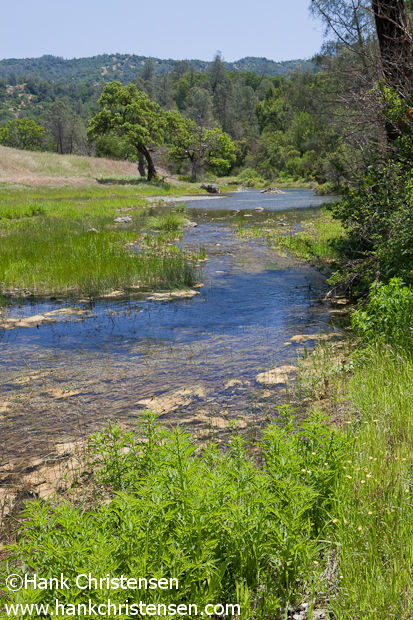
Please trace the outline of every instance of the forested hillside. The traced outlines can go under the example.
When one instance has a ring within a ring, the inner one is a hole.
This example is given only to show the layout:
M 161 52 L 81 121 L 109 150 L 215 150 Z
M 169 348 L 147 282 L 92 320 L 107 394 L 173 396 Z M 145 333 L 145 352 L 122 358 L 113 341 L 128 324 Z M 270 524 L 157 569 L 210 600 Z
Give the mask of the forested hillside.
M 80 81 L 97 82 L 101 80 L 107 81 L 116 80 L 127 82 L 134 80 L 140 73 L 145 65 L 151 64 L 155 74 L 161 74 L 168 73 L 184 62 L 192 67 L 194 71 L 206 72 L 212 63 L 207 61 L 199 60 L 178 60 L 153 58 L 130 54 L 105 54 L 92 57 L 84 58 L 65 59 L 49 55 L 45 55 L 39 58 L 15 59 L 6 59 L 0 60 L 0 78 L 11 81 L 30 77 L 50 81 L 70 81 L 76 83 Z M 299 59 L 278 62 L 264 58 L 252 57 L 246 57 L 236 61 L 223 63 L 228 71 L 253 71 L 265 76 L 272 77 L 289 74 L 292 70 L 303 69 L 314 70 L 315 66 L 311 61 Z
M 59 61 L 50 57 L 27 61 L 29 75 L 17 77 L 16 73 L 7 73 L 8 77 L 0 80 L 0 143 L 10 147 L 111 157 L 115 159 L 136 159 L 136 154 L 128 141 L 112 134 L 92 137 L 87 135 L 88 123 L 98 109 L 97 103 L 110 74 L 101 75 L 102 58 L 112 61 L 110 78 L 118 78 L 121 83 L 132 83 L 164 111 L 175 111 L 204 130 L 219 130 L 229 135 L 235 144 L 236 156 L 231 162 L 231 170 L 221 168 L 221 173 L 237 173 L 243 168 L 254 169 L 265 179 L 285 178 L 302 179 L 339 185 L 343 178 L 343 145 L 336 127 L 320 113 L 324 107 L 323 97 L 329 80 L 320 69 L 314 72 L 314 64 L 291 61 L 283 64 L 284 70 L 296 68 L 289 76 L 270 77 L 272 65 L 263 59 L 246 58 L 230 66 L 217 56 L 213 62 L 200 65 L 184 61 L 160 64 L 154 59 L 142 59 L 138 68 L 130 63 L 125 74 L 125 62 L 116 64 L 110 56 L 70 61 Z M 189 175 L 191 166 L 175 157 L 167 161 L 171 171 Z M 79 80 L 70 81 L 67 76 L 76 69 Z M 13 61 L 3 61 L 3 67 L 14 68 Z M 53 78 L 47 80 L 35 75 L 45 75 Z M 246 71 L 250 66 L 256 71 Z

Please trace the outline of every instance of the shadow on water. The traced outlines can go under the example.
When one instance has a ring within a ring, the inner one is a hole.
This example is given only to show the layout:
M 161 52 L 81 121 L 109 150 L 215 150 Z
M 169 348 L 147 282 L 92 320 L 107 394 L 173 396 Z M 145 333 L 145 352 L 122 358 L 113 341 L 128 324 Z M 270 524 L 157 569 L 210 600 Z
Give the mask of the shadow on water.
M 114 418 L 130 425 L 145 408 L 156 409 L 166 423 L 183 422 L 199 429 L 213 419 L 220 428 L 227 428 L 234 418 L 255 419 L 274 409 L 279 395 L 275 389 L 265 389 L 256 382 L 256 374 L 276 365 L 294 363 L 300 347 L 289 340 L 297 333 L 313 334 L 331 328 L 329 306 L 320 300 L 325 292 L 325 278 L 313 268 L 298 263 L 271 250 L 263 240 L 239 238 L 233 225 L 234 210 L 254 209 L 254 205 L 265 206 L 266 212 L 250 214 L 259 223 L 272 215 L 268 212 L 289 209 L 292 222 L 298 218 L 296 210 L 320 200 L 307 190 L 294 190 L 281 195 L 264 195 L 257 192 L 239 192 L 218 201 L 186 203 L 197 226 L 186 231 L 180 245 L 205 249 L 208 258 L 199 274 L 203 285 L 192 299 L 157 301 L 129 299 L 97 301 L 92 304 L 78 304 L 87 314 L 34 327 L 0 331 L 0 365 L 3 400 L 0 410 L 0 431 L 3 443 L 0 461 L 37 456 L 53 450 L 54 443 L 83 437 Z M 25 316 L 52 311 L 63 304 L 43 302 L 10 308 L 10 314 Z

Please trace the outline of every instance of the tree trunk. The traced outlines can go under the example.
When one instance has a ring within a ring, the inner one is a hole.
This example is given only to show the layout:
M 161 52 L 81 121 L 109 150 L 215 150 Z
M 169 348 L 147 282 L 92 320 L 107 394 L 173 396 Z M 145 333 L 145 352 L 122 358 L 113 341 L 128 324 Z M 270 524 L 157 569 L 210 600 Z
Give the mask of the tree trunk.
M 394 90 L 403 98 L 411 101 L 413 94 L 413 39 L 411 27 L 404 0 L 372 0 L 372 7 L 375 19 L 376 28 L 379 42 L 383 73 L 387 86 Z
M 61 123 L 59 120 L 57 127 L 57 139 L 58 151 L 59 155 L 64 153 L 63 142 L 63 128 Z
M 141 146 L 137 148 L 139 148 L 139 152 L 143 155 L 146 160 L 147 164 L 147 180 L 149 181 L 157 175 L 156 170 L 150 153 L 148 149 L 144 146 Z
M 138 161 L 138 170 L 141 177 L 145 177 L 146 173 L 145 166 L 144 158 L 143 155 L 139 154 Z
M 198 172 L 199 170 L 200 160 L 198 159 L 194 159 L 192 162 L 192 169 L 191 176 L 193 181 L 196 181 Z

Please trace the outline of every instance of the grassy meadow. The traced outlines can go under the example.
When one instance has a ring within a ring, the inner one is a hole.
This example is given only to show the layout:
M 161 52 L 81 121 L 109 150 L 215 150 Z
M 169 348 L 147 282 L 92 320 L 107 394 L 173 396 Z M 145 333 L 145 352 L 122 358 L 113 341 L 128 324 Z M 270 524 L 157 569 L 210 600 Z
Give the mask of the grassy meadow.
M 137 185 L 73 187 L 25 187 L 5 185 L 0 188 L 0 233 L 2 240 L 0 251 L 0 280 L 4 296 L 78 296 L 93 296 L 106 294 L 112 291 L 170 289 L 189 286 L 194 283 L 194 264 L 197 258 L 178 249 L 173 243 L 181 234 L 185 219 L 184 215 L 167 209 L 157 209 L 149 205 L 146 198 L 153 196 L 166 196 L 187 193 L 187 186 L 176 187 L 162 182 L 142 183 Z M 119 217 L 132 218 L 127 222 L 114 222 Z
M 28 151 L 7 147 L 0 144 L 0 183 L 23 183 L 35 185 L 56 184 L 88 185 L 95 183 L 95 179 L 103 177 L 114 177 L 137 176 L 137 164 L 126 161 L 117 161 L 109 159 L 76 155 L 57 155 L 53 152 Z

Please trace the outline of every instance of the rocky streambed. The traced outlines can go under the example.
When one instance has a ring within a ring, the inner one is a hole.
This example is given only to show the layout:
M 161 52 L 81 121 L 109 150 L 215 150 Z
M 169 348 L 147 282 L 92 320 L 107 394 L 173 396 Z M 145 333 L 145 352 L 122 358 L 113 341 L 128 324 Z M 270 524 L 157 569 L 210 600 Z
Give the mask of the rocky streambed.
M 18 484 L 36 489 L 39 495 L 46 495 L 63 482 L 62 465 L 77 458 L 76 451 L 88 435 L 114 419 L 125 425 L 134 425 L 140 413 L 147 408 L 156 411 L 164 424 L 184 424 L 201 438 L 226 434 L 233 424 L 252 430 L 275 414 L 277 405 L 283 401 L 297 358 L 304 346 L 311 347 L 324 334 L 333 332 L 330 303 L 323 300 L 326 290 L 325 277 L 315 269 L 275 252 L 260 238 L 246 239 L 236 234 L 235 217 L 259 218 L 257 224 L 265 226 L 265 218 L 282 211 L 291 223 L 297 219 L 298 210 L 325 202 L 308 190 L 288 191 L 281 195 L 261 194 L 257 190 L 237 193 L 210 201 L 189 201 L 190 219 L 198 225 L 187 229 L 180 244 L 188 248 L 204 248 L 207 256 L 199 274 L 200 284 L 190 295 L 157 293 L 146 298 L 109 298 L 91 302 L 61 303 L 57 301 L 29 303 L 9 308 L 0 332 L 1 401 L 0 406 L 0 486 L 10 489 Z

